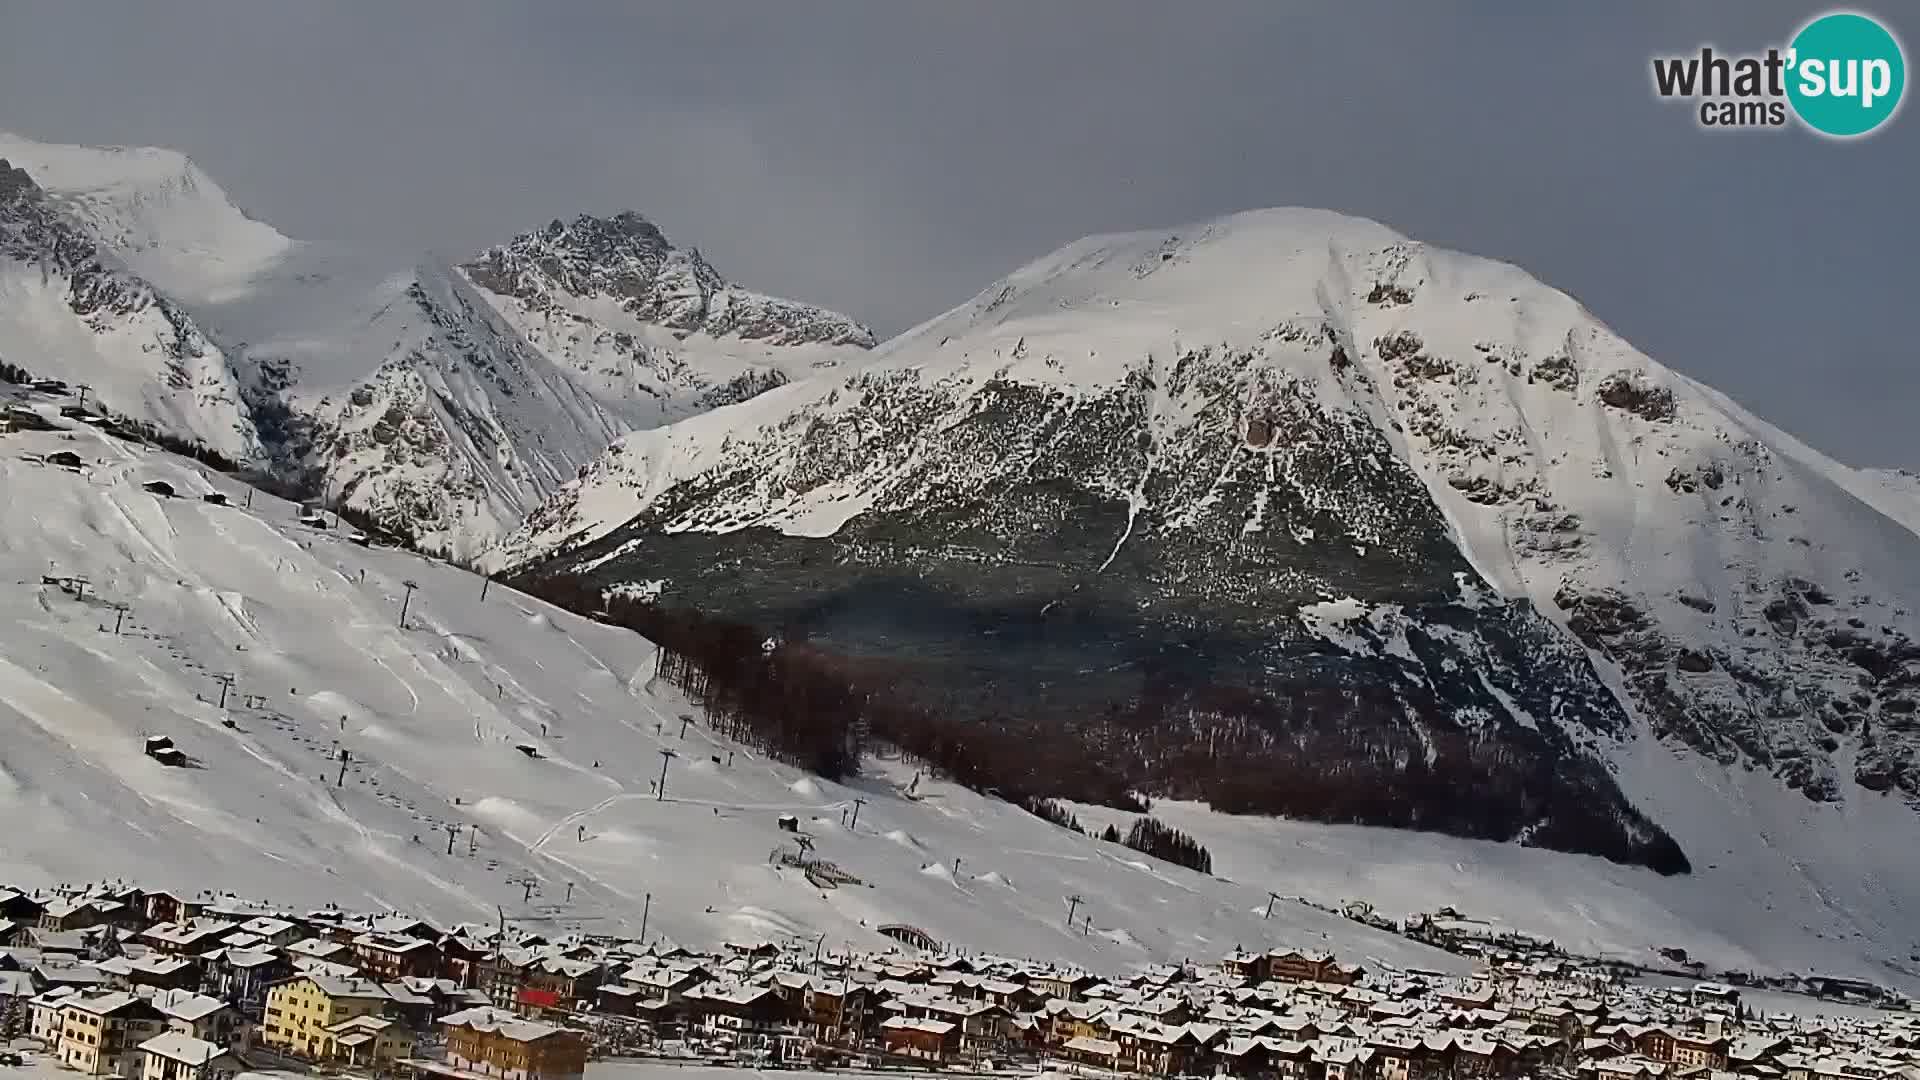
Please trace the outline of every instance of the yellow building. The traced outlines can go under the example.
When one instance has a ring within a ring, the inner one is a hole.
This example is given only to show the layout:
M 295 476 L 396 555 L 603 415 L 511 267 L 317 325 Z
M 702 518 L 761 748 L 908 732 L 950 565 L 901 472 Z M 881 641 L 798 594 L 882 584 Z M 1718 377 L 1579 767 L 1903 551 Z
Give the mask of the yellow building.
M 138 1076 L 143 1062 L 138 1046 L 166 1028 L 165 1017 L 147 1001 L 130 994 L 117 992 L 90 996 L 77 994 L 62 1001 L 57 1051 L 60 1063 L 83 1074 L 98 1076 Z
M 329 1029 L 355 1017 L 380 1015 L 390 1002 L 390 995 L 377 983 L 367 980 L 324 975 L 301 975 L 271 986 L 267 996 L 261 1040 L 266 1046 L 301 1056 L 318 1059 L 331 1056 L 333 1037 Z
M 1057 1046 L 1077 1038 L 1107 1039 L 1112 1031 L 1109 1020 L 1110 1006 L 1097 1002 L 1071 1003 L 1055 999 L 1056 1003 L 1050 1002 L 1046 1011 L 1052 1013 L 1050 1040 Z

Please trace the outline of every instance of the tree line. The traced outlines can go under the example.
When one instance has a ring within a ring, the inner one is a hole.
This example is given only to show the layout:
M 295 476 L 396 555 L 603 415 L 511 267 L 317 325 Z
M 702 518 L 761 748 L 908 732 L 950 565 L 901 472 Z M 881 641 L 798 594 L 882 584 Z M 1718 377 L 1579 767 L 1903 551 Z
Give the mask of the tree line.
M 1122 841 L 1125 846 L 1168 862 L 1185 866 L 1205 874 L 1212 874 L 1211 856 L 1206 848 L 1190 836 L 1151 817 L 1142 817 L 1135 820 Z
M 1120 844 L 1158 859 L 1208 874 L 1212 872 L 1211 853 L 1194 838 L 1151 817 L 1137 818 L 1124 836 L 1112 823 L 1094 836 L 1104 842 Z M 1020 800 L 1019 805 L 1033 815 L 1063 828 L 1089 836 L 1076 815 L 1057 799 L 1028 796 Z
M 1085 835 L 1086 831 L 1073 813 L 1057 800 L 1043 797 L 1028 796 L 1020 800 L 1019 805 L 1028 812 L 1055 825 Z
M 810 643 L 780 639 L 744 622 L 713 617 L 687 607 L 668 607 L 614 594 L 605 596 L 594 583 L 570 576 L 521 576 L 510 583 L 517 589 L 571 611 L 639 632 L 661 647 L 658 676 L 678 686 L 708 714 L 721 733 L 831 780 L 856 773 L 861 755 L 871 746 L 886 745 L 961 785 L 1035 809 L 1045 800 L 1066 799 L 1143 812 L 1147 805 L 1129 789 L 1128 777 L 1104 756 L 1088 754 L 1087 733 L 1076 726 L 998 715 L 982 720 L 934 709 L 897 692 L 897 672 L 884 662 L 844 656 Z M 1071 816 L 1055 804 L 1052 810 L 1035 810 L 1050 820 Z
M 809 642 L 783 640 L 749 624 L 617 595 L 605 596 L 591 581 L 563 576 L 521 576 L 514 586 L 566 609 L 637 631 L 661 646 L 660 676 L 680 687 L 731 737 L 831 780 L 856 773 L 865 750 L 882 744 L 964 786 L 1012 802 L 1067 828 L 1079 826 L 1057 799 L 1146 813 L 1144 794 L 1207 802 L 1215 811 L 1432 831 L 1594 855 L 1671 874 L 1691 869 L 1677 843 L 1627 802 L 1599 763 L 1516 733 L 1461 729 L 1442 703 L 1381 686 L 1282 685 L 1264 690 L 1154 683 L 1133 699 L 1098 710 L 975 714 L 932 707 L 900 689 L 914 683 L 895 662 L 843 655 Z M 1156 857 L 1211 863 L 1204 851 L 1188 853 L 1188 839 L 1156 823 L 1137 837 Z

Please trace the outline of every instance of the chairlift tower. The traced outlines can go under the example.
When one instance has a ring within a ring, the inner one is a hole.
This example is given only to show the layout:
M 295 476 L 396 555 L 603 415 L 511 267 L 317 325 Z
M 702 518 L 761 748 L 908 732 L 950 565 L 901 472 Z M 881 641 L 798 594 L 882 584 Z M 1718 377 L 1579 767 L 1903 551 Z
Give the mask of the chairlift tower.
M 211 674 L 210 677 L 219 683 L 221 687 L 220 696 L 216 707 L 224 709 L 230 692 L 237 676 L 232 672 Z
M 661 772 L 656 791 L 656 802 L 664 799 L 668 766 L 671 760 L 678 756 L 677 752 L 669 747 L 659 751 L 663 759 Z

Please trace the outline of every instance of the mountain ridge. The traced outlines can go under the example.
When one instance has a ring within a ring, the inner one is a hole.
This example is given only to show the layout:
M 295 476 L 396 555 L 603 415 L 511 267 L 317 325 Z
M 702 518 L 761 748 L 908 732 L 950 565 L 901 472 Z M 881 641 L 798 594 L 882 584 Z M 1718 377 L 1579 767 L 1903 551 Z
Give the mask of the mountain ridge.
M 850 319 L 810 305 L 752 293 L 725 281 L 697 253 L 680 250 L 637 214 L 574 218 L 578 233 L 537 229 L 460 265 L 431 258 L 400 269 L 286 237 L 243 212 L 189 157 L 163 148 L 46 145 L 0 133 L 0 150 L 46 181 L 35 184 L 45 232 L 55 220 L 69 239 L 138 274 L 155 307 L 205 345 L 200 382 L 226 374 L 218 420 L 185 422 L 181 409 L 143 402 L 146 395 L 111 378 L 133 364 L 104 357 L 87 375 L 109 405 L 204 442 L 228 457 L 269 468 L 318 499 L 339 500 L 400 535 L 465 556 L 478 554 L 618 435 L 745 398 L 851 356 L 872 343 L 871 333 Z M 62 366 L 60 341 L 20 332 L 1 342 L 28 371 Z M 618 286 L 625 307 L 567 293 L 586 282 Z M 27 272 L 43 255 L 15 250 Z M 626 247 L 603 243 L 612 232 L 628 236 Z M 518 293 L 493 293 L 474 276 Z M 540 262 L 523 249 L 538 240 Z
M 1598 749 L 1632 803 L 1660 804 L 1665 794 L 1634 765 L 1642 741 L 1734 769 L 1758 767 L 1820 806 L 1893 796 L 1911 803 L 1920 784 L 1911 711 L 1915 628 L 1902 600 L 1920 592 L 1907 557 L 1914 534 L 1859 495 L 1867 481 L 1635 350 L 1575 301 L 1509 265 L 1421 246 L 1380 225 L 1316 210 L 1256 211 L 1180 229 L 1091 237 L 1032 263 L 958 307 L 881 346 L 858 371 L 830 374 L 723 411 L 622 439 L 489 556 L 489 566 L 559 572 L 775 623 L 838 602 L 807 592 L 796 567 L 826 565 L 857 593 L 862 575 L 844 569 L 885 543 L 921 578 L 948 564 L 979 580 L 996 564 L 1027 565 L 1022 533 L 1064 537 L 1061 512 L 1029 513 L 997 486 L 1041 474 L 1066 488 L 1107 539 L 1070 558 L 1067 578 L 1039 582 L 1031 603 L 1071 612 L 1113 565 L 1136 574 L 1127 552 L 1147 537 L 1177 545 L 1226 506 L 1237 516 L 1223 538 L 1180 565 L 1218 565 L 1251 535 L 1286 528 L 1297 535 L 1279 564 L 1315 576 L 1270 617 L 1299 633 L 1306 609 L 1355 600 L 1338 560 L 1377 561 L 1399 537 L 1389 488 L 1298 482 L 1331 433 L 1369 427 L 1390 451 L 1349 444 L 1328 476 L 1386 453 L 1414 475 L 1453 544 L 1497 597 L 1526 604 L 1579 642 L 1636 722 Z M 1319 624 L 1307 635 L 1369 663 L 1392 656 L 1393 640 Z M 1132 602 L 1177 614 L 1202 586 L 1175 581 Z M 780 587 L 753 598 L 699 570 L 703 559 Z M 956 547 L 954 515 L 984 523 L 987 541 Z M 1356 598 L 1365 613 L 1399 601 L 1385 593 Z
M 484 251 L 460 267 L 469 278 L 496 295 L 528 301 L 545 300 L 561 290 L 581 299 L 612 295 L 639 318 L 671 329 L 794 344 L 819 343 L 873 347 L 873 332 L 848 318 L 818 309 L 800 310 L 803 306 L 747 292 L 727 282 L 697 250 L 676 248 L 656 225 L 634 210 L 623 210 L 605 218 L 582 213 L 569 222 L 557 221 Z M 798 324 L 777 318 L 783 313 L 803 316 Z

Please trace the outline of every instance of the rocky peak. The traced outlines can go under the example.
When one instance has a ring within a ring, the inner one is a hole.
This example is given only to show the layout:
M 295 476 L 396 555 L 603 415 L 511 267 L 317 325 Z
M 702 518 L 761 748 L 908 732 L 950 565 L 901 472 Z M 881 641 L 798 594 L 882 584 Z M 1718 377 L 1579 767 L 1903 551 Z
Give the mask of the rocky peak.
M 17 167 L 0 157 L 0 255 L 22 261 L 43 263 L 65 272 L 73 272 L 87 266 L 98 270 L 97 247 L 87 234 L 58 210 L 46 196 L 46 192 L 24 168 Z
M 639 299 L 647 297 L 675 257 L 680 255 L 695 278 L 705 283 L 709 292 L 726 284 L 696 253 L 681 253 L 657 226 L 634 211 L 623 211 L 607 219 L 582 213 L 569 222 L 556 219 L 543 229 L 517 237 L 504 248 L 489 249 L 469 270 L 474 279 L 497 292 L 526 299 L 555 287 L 577 296 L 608 296 Z M 498 282 L 486 280 L 490 273 L 503 275 Z
M 635 211 L 623 211 L 607 218 L 584 214 L 519 235 L 505 245 L 490 248 L 461 268 L 479 287 L 541 311 L 565 308 L 567 299 L 610 299 L 641 322 L 678 330 L 783 345 L 816 343 L 866 348 L 875 344 L 872 332 L 850 318 L 806 304 L 760 295 L 731 284 L 696 250 L 676 247 L 656 225 Z
M 30 175 L 23 169 L 14 167 L 7 159 L 0 157 L 0 205 L 4 205 L 20 199 L 38 194 L 39 190 Z
M 541 234 L 550 241 L 559 241 L 569 238 L 592 254 L 596 247 L 601 251 L 612 254 L 630 252 L 657 260 L 675 249 L 663 232 L 647 218 L 633 210 L 622 210 L 608 219 L 586 214 L 577 215 L 571 224 L 555 219 Z

